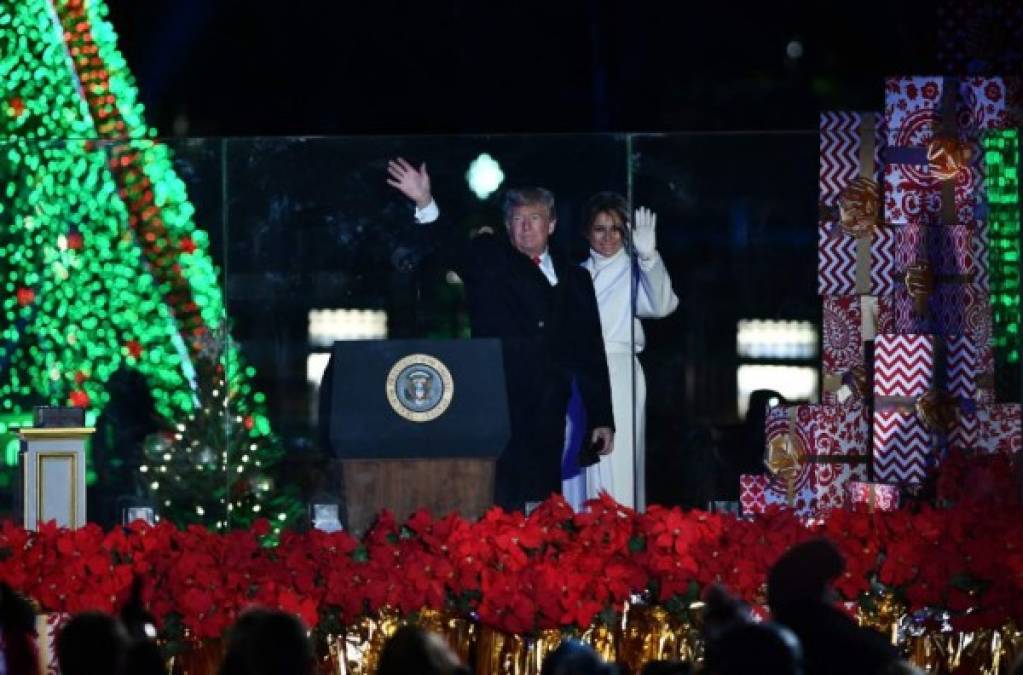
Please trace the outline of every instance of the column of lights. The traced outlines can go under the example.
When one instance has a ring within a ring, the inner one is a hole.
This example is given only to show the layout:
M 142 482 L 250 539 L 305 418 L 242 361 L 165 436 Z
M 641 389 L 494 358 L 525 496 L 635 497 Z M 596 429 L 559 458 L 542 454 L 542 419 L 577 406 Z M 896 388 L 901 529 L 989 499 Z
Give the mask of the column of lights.
M 989 250 L 990 288 L 994 322 L 993 335 L 997 358 L 1013 366 L 1019 366 L 1021 349 L 1020 328 L 1020 254 L 1020 151 L 1018 130 L 1005 130 L 989 133 L 983 140 L 986 168 L 985 184 L 989 208 L 990 246 Z

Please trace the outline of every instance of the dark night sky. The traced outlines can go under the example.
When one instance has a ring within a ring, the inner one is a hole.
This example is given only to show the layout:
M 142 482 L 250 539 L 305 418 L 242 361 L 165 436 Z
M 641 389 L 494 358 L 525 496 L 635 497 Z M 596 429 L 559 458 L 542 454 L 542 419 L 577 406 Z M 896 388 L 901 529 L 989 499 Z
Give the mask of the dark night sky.
M 112 18 L 129 64 L 138 79 L 149 120 L 164 134 L 175 133 L 174 119 L 187 120 L 188 135 L 373 134 L 508 132 L 814 129 L 819 109 L 879 109 L 882 96 L 881 78 L 887 74 L 936 72 L 937 11 L 933 2 L 608 2 L 596 0 L 555 0 L 506 3 L 463 0 L 340 2 L 297 0 L 287 3 L 232 0 L 110 0 Z M 786 45 L 799 39 L 805 52 L 800 60 L 786 58 Z

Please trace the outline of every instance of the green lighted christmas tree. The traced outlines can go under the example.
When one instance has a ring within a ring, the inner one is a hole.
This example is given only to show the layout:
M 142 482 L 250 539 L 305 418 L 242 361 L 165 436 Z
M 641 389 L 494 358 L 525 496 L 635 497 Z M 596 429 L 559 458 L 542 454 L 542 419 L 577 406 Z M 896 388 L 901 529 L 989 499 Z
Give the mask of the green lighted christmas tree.
M 265 398 L 248 384 L 252 374 L 229 339 L 217 329 L 225 324 L 224 302 L 205 233 L 196 226 L 183 182 L 173 172 L 170 154 L 144 123 L 134 83 L 118 50 L 103 0 L 0 0 L 0 285 L 0 413 L 24 412 L 39 404 L 69 404 L 99 412 L 108 401 L 105 383 L 118 368 L 135 368 L 147 379 L 157 410 L 174 431 L 164 449 L 141 468 L 160 512 L 178 522 L 199 522 L 215 527 L 240 526 L 264 514 L 278 524 L 295 512 L 295 505 L 269 491 L 266 471 L 279 454 L 265 414 Z M 195 435 L 219 435 L 213 467 L 187 460 L 189 445 L 180 442 Z M 192 428 L 215 421 L 217 430 Z M 210 405 L 218 406 L 215 419 L 208 417 Z M 215 473 L 220 485 L 208 484 Z

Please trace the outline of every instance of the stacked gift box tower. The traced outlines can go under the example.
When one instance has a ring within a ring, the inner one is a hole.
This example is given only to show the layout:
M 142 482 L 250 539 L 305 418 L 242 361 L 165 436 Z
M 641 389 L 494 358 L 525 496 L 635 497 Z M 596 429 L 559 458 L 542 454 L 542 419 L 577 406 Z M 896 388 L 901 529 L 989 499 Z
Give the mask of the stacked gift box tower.
M 982 453 L 1021 451 L 1021 404 L 995 402 L 984 168 L 983 133 L 1021 126 L 1015 105 L 1019 83 L 999 78 L 895 77 L 886 80 L 884 113 L 826 112 L 820 116 L 819 293 L 822 298 L 822 403 L 771 407 L 766 416 L 765 474 L 740 477 L 740 503 L 745 514 L 759 512 L 773 504 L 786 505 L 805 515 L 862 502 L 875 509 L 897 508 L 901 490 L 916 489 L 949 450 Z

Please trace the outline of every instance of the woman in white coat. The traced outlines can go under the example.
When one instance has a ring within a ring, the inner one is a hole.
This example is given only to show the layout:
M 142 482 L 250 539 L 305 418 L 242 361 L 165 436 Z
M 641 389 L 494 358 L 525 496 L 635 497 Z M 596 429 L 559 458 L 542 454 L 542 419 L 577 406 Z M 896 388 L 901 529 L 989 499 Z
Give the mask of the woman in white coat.
M 662 318 L 673 312 L 679 303 L 663 261 L 656 249 L 656 215 L 647 208 L 636 209 L 634 222 L 630 224 L 626 200 L 616 193 L 602 192 L 593 196 L 588 203 L 583 223 L 584 234 L 590 245 L 589 256 L 582 264 L 591 274 L 595 288 L 610 376 L 614 419 L 616 431 L 614 451 L 583 471 L 587 498 L 594 498 L 604 490 L 623 505 L 641 510 L 645 509 L 645 412 L 646 386 L 644 373 L 636 355 L 645 347 L 645 337 L 640 318 Z M 631 228 L 631 244 L 627 234 Z

